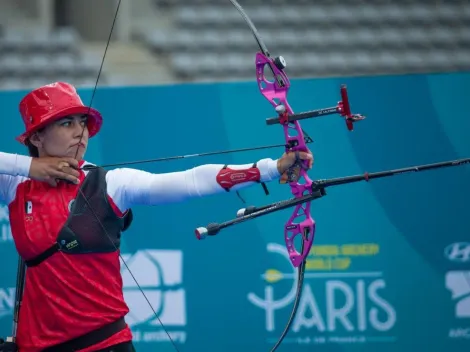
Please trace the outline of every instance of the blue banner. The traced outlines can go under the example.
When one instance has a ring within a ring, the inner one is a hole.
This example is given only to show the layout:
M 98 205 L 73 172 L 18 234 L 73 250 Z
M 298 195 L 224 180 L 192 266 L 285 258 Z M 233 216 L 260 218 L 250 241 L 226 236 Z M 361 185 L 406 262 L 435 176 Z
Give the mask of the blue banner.
M 278 351 L 462 351 L 470 348 L 470 219 L 468 212 L 470 169 L 465 166 L 411 174 L 329 188 L 328 195 L 312 203 L 312 212 L 317 224 L 315 242 L 307 263 L 302 296 L 292 326 Z M 288 187 L 272 182 L 267 197 L 259 185 L 242 191 L 243 204 L 237 195 L 230 193 L 161 206 L 135 208 L 135 222 L 123 238 L 122 256 L 171 336 L 181 351 L 269 351 L 282 332 L 289 318 L 295 296 L 296 272 L 289 262 L 283 240 L 283 226 L 291 214 L 290 209 L 234 226 L 205 241 L 197 241 L 193 233 L 196 227 L 233 218 L 237 210 L 248 205 L 261 205 L 291 197 Z M 301 122 L 303 128 L 315 141 L 310 145 L 315 157 L 311 178 L 321 179 L 470 157 L 470 121 L 467 106 L 470 74 L 432 74 L 331 79 L 292 80 L 289 102 L 296 112 L 333 106 L 339 101 L 339 84 L 347 84 L 352 111 L 368 117 L 357 123 L 353 132 L 348 131 L 343 120 L 335 115 Z M 261 96 L 255 82 L 139 87 L 99 88 L 92 104 L 105 116 L 102 132 L 91 140 L 86 159 L 98 165 L 128 161 L 283 143 L 281 126 L 266 126 L 264 119 L 275 115 L 272 108 Z M 174 351 L 172 345 L 126 267 L 122 265 L 125 298 L 131 310 L 126 320 L 133 329 L 137 351 Z M 0 273 L 0 333 L 5 336 L 11 333 L 17 257 L 10 230 L 7 205 L 0 206 L 0 253 L 4 269 Z M 183 170 L 207 163 L 235 164 L 250 163 L 266 157 L 278 158 L 284 150 L 277 149 L 131 166 L 156 173 Z M 0 151 L 26 154 L 26 149 L 13 139 L 24 130 L 17 106 L 25 92 L 0 92 L 3 119 L 0 134 Z M 92 89 L 80 90 L 84 103 L 90 102 Z

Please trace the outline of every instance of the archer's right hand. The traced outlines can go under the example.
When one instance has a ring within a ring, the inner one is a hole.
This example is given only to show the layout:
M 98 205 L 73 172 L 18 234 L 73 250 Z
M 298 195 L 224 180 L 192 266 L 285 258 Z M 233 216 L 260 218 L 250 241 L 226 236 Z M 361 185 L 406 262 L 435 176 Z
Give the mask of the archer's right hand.
M 78 170 L 79 164 L 77 160 L 72 158 L 44 157 L 39 158 L 33 158 L 30 168 L 29 175 L 30 178 L 36 180 L 46 182 L 53 187 L 57 187 L 57 182 L 61 179 L 69 181 L 75 184 L 79 184 L 79 178 L 80 174 Z

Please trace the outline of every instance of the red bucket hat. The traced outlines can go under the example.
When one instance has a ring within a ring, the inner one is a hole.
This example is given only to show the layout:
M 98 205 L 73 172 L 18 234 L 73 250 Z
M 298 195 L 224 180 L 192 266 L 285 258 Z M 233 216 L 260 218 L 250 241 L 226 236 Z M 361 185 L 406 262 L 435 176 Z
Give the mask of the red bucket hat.
M 36 89 L 27 94 L 21 101 L 19 105 L 19 110 L 25 125 L 26 132 L 16 138 L 20 143 L 25 144 L 25 140 L 29 138 L 34 132 L 44 127 L 50 123 L 72 114 L 84 114 L 88 116 L 88 129 L 90 138 L 98 133 L 102 125 L 103 120 L 99 111 L 90 107 L 86 107 L 77 93 L 75 87 L 70 84 L 62 82 L 56 82 Z

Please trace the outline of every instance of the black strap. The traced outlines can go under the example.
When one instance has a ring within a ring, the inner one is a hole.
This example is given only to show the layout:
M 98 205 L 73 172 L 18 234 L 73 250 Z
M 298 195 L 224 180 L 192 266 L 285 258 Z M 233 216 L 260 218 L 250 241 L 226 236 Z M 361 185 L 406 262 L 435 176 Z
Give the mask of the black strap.
M 71 352 L 81 350 L 97 344 L 107 339 L 113 335 L 124 329 L 126 325 L 124 318 L 120 318 L 120 319 L 116 321 L 91 332 L 60 344 L 47 348 L 40 352 Z
M 269 192 L 267 187 L 265 183 L 260 181 L 259 179 L 257 182 L 260 183 L 266 195 L 269 195 Z M 257 163 L 254 163 L 252 167 L 253 168 L 257 168 Z
M 133 214 L 132 209 L 129 209 L 127 213 L 124 216 L 124 222 L 122 232 L 123 230 L 123 232 L 127 230 L 131 224 L 133 220 Z
M 59 245 L 56 241 L 53 245 L 33 259 L 28 260 L 24 260 L 27 267 L 30 267 L 39 265 L 40 263 L 59 251 Z
M 18 347 L 16 343 L 12 342 L 6 342 L 2 339 L 0 339 L 0 352 L 18 352 Z
M 226 192 L 230 192 L 230 189 L 225 187 L 221 186 Z M 222 168 L 222 170 L 226 169 L 228 166 L 226 163 Z
M 98 350 L 95 352 L 136 352 L 136 350 L 131 340 L 128 342 L 121 343 L 111 346 L 107 347 L 103 349 Z

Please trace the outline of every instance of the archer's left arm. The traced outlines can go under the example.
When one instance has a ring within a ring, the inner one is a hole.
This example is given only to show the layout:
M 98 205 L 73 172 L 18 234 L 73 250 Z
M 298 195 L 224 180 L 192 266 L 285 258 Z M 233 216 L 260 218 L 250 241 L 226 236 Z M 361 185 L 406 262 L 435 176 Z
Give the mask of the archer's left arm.
M 278 166 L 278 160 L 267 159 L 260 160 L 254 164 L 236 165 L 207 164 L 184 171 L 171 173 L 157 174 L 130 168 L 121 168 L 108 171 L 107 176 L 107 186 L 108 194 L 122 212 L 135 205 L 152 205 L 179 202 L 192 198 L 201 197 L 234 191 L 252 186 L 261 182 L 269 182 L 280 177 Z

